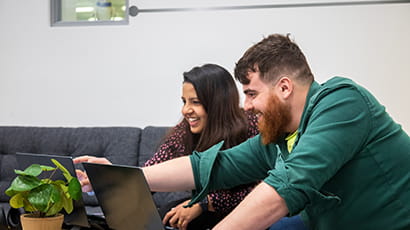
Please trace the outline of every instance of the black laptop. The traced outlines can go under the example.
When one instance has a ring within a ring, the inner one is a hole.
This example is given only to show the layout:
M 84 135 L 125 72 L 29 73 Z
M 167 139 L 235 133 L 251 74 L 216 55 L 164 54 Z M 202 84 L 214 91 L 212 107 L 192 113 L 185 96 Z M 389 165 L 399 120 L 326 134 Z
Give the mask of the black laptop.
M 140 229 L 149 230 L 174 229 L 163 225 L 159 214 L 154 202 L 150 191 L 141 168 L 129 166 L 117 165 L 110 165 L 90 163 L 82 163 L 85 169 L 92 186 L 106 219 L 106 221 L 110 229 L 121 230 Z
M 39 164 L 54 167 L 56 166 L 51 162 L 51 159 L 56 159 L 60 163 L 69 171 L 71 175 L 75 177 L 76 175 L 72 157 L 68 156 L 51 155 L 45 154 L 28 153 L 24 153 L 18 152 L 16 156 L 18 163 L 20 169 L 23 170 L 32 164 Z M 77 201 L 74 201 L 74 207 L 73 211 L 69 214 L 65 214 L 64 224 L 86 227 L 90 227 L 87 215 L 90 217 L 99 217 L 103 218 L 101 209 L 98 207 L 91 210 L 86 210 L 84 203 L 82 198 Z M 56 171 L 58 172 L 52 177 L 58 178 L 65 179 L 60 171 Z M 44 179 L 49 172 L 43 172 Z

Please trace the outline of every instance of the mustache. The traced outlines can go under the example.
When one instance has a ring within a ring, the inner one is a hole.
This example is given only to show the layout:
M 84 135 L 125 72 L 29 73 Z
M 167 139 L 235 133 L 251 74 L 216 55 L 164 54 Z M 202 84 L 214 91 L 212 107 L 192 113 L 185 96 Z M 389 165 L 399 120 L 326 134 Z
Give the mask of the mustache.
M 259 110 L 253 109 L 249 111 L 255 115 L 259 114 L 263 114 L 263 112 Z

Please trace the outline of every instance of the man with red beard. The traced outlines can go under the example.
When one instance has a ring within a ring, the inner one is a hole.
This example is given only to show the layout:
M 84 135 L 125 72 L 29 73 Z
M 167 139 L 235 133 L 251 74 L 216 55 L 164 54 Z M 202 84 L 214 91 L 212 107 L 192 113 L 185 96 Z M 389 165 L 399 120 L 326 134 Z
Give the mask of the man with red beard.
M 150 167 L 144 168 L 144 173 L 152 191 L 164 191 L 196 189 L 190 204 L 200 201 L 209 191 L 227 188 L 259 180 L 263 180 L 230 214 L 213 229 L 266 229 L 282 217 L 300 214 L 307 225 L 312 229 L 334 230 L 357 229 L 363 230 L 386 229 L 393 230 L 410 229 L 410 138 L 390 116 L 371 93 L 351 80 L 335 76 L 321 85 L 315 81 L 304 55 L 297 45 L 286 36 L 275 34 L 267 37 L 247 50 L 235 67 L 235 77 L 242 83 L 245 96 L 245 109 L 254 111 L 259 117 L 260 130 L 261 134 L 231 149 L 220 151 L 222 142 L 201 153 L 195 152 L 190 156 L 180 158 Z

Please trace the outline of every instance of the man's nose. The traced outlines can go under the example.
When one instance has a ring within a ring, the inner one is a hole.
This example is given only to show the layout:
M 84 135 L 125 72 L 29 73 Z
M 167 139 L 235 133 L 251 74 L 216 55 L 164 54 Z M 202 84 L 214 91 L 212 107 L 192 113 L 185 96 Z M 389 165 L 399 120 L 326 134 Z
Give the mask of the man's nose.
M 248 111 L 253 110 L 253 105 L 251 101 L 252 100 L 246 99 L 245 99 L 244 103 L 244 107 L 245 111 Z

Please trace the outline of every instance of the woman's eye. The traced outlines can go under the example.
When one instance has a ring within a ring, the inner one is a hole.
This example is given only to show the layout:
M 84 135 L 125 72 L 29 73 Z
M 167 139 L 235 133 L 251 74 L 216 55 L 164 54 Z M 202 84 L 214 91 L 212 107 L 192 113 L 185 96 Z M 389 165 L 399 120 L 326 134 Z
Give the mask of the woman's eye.
M 193 101 L 194 104 L 201 104 L 201 102 L 199 101 Z

